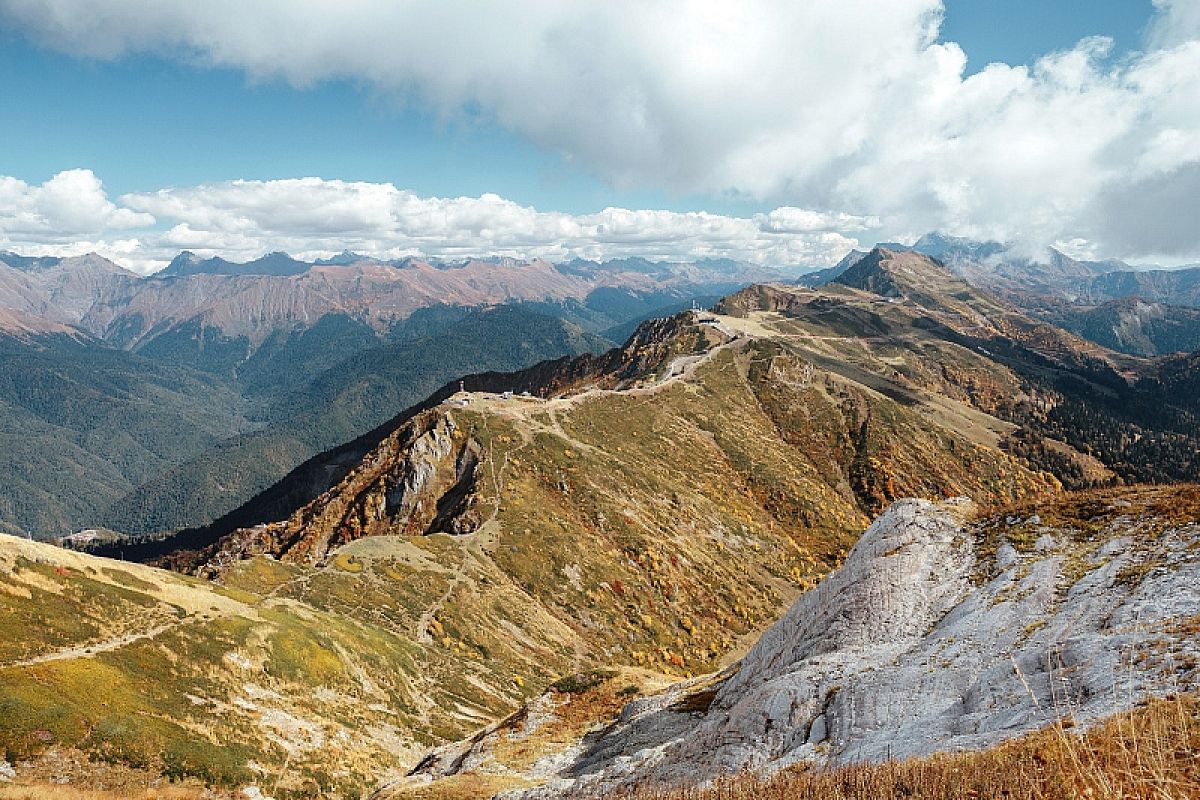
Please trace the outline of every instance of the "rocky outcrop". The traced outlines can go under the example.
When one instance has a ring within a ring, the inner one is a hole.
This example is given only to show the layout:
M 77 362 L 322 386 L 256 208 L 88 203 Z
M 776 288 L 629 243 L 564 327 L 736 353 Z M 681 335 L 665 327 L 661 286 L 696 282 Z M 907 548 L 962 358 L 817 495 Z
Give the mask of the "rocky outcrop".
M 455 389 L 530 392 L 544 398 L 584 389 L 627 387 L 655 378 L 674 357 L 706 350 L 727 340 L 727 336 L 695 324 L 688 313 L 643 323 L 626 345 L 599 355 L 588 354 L 546 362 L 521 372 L 476 374 L 445 386 L 426 405 L 398 418 L 392 431 L 356 457 L 361 459 L 349 472 L 285 520 L 236 529 L 203 549 L 178 551 L 158 560 L 163 565 L 215 577 L 237 560 L 264 553 L 286 561 L 319 562 L 332 550 L 351 541 L 375 535 L 418 535 L 440 532 L 459 534 L 474 532 L 482 520 L 477 510 L 476 474 L 484 455 L 478 443 L 456 424 L 453 404 L 431 405 L 450 397 Z
M 544 785 L 520 796 L 543 798 L 602 792 L 638 785 L 687 786 L 746 769 L 768 774 L 801 762 L 832 765 L 986 747 L 1068 715 L 1082 725 L 1126 707 L 1147 694 L 1195 688 L 1200 682 L 1200 554 L 1200 525 L 1194 511 L 1178 514 L 1179 497 L 1152 508 L 1140 500 L 1117 496 L 1080 514 L 1051 513 L 1059 522 L 1043 522 L 1040 515 L 1008 516 L 970 523 L 966 502 L 898 501 L 869 528 L 840 569 L 803 597 L 764 635 L 741 663 L 713 682 L 681 684 L 663 695 L 629 704 L 615 726 L 581 748 L 575 760 Z M 1195 509 L 1195 489 L 1183 507 Z
M 475 509 L 475 479 L 482 455 L 478 443 L 458 427 L 452 413 L 443 406 L 420 413 L 385 439 L 337 485 L 297 511 L 287 520 L 234 531 L 197 558 L 204 564 L 201 574 L 217 575 L 233 561 L 265 553 L 282 560 L 317 563 L 332 550 L 351 541 L 374 535 L 415 535 L 442 532 L 457 534 L 472 532 L 481 520 Z
M 789 315 L 805 308 L 818 296 L 814 293 L 807 293 L 794 287 L 784 287 L 767 284 L 760 284 L 745 288 L 722 299 L 713 309 L 717 313 L 737 317 L 746 317 L 752 312 L 761 311 L 774 312 Z

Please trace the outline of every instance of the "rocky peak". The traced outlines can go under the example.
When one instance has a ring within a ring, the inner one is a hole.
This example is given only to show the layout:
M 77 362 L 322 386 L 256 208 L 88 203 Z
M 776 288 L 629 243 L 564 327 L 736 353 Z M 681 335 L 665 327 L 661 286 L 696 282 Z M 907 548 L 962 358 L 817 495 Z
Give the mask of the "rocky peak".
M 294 259 L 285 252 L 271 252 L 257 259 L 242 263 L 230 261 L 220 257 L 202 258 L 190 251 L 182 251 L 157 276 L 167 278 L 202 274 L 225 275 L 266 275 L 281 276 L 298 275 L 308 270 L 311 265 Z
M 202 259 L 192 251 L 184 250 L 171 260 L 167 267 L 157 273 L 158 277 L 165 277 L 190 274 L 196 270 L 196 265 L 202 262 Z
M 360 263 L 382 263 L 377 259 L 359 254 L 347 249 L 338 254 L 328 258 L 319 258 L 314 261 L 314 266 L 347 266 Z
M 934 258 L 911 251 L 900 251 L 876 247 L 835 279 L 834 283 L 859 289 L 887 297 L 899 298 L 938 292 L 952 292 L 967 289 L 967 284 L 959 279 Z
M 787 316 L 807 306 L 815 299 L 816 295 L 793 287 L 785 287 L 766 284 L 759 284 L 744 288 L 722 299 L 714 308 L 717 313 L 738 317 L 745 317 L 754 312 L 776 312 Z
M 23 256 L 10 251 L 0 251 L 0 263 L 23 272 L 40 272 L 57 266 L 64 260 L 60 257 L 44 256 L 40 257 L 34 256 Z

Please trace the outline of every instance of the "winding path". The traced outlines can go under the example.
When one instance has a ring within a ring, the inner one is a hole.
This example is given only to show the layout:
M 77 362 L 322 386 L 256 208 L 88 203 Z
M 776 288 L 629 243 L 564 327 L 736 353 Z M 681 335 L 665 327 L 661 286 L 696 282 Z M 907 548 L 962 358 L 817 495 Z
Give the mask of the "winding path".
M 189 617 L 160 625 L 135 633 L 131 633 L 98 642 L 79 645 L 59 650 L 23 660 L 0 664 L 0 670 L 33 666 L 56 661 L 90 657 L 101 653 L 113 651 L 139 641 L 152 639 L 167 631 L 197 621 L 200 617 Z

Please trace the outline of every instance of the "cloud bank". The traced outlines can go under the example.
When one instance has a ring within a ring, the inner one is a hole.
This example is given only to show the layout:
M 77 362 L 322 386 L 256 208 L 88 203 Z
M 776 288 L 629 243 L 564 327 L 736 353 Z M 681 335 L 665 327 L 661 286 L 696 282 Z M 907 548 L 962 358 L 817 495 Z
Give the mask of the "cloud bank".
M 156 223 L 153 216 L 113 204 L 108 198 L 99 179 L 90 170 L 76 169 L 61 172 L 40 186 L 33 186 L 15 178 L 0 176 L 0 234 L 12 236 L 32 236 L 43 241 L 72 240 L 76 235 L 126 228 L 144 227 Z
M 380 258 L 420 255 L 447 257 L 506 255 L 564 260 L 573 257 L 601 259 L 626 256 L 687 260 L 718 256 L 783 267 L 828 264 L 859 243 L 840 231 L 861 231 L 878 220 L 784 206 L 749 219 L 708 213 L 612 208 L 586 215 L 545 212 L 493 195 L 451 198 L 426 197 L 386 184 L 305 178 L 267 181 L 234 181 L 124 195 L 112 202 L 90 170 L 74 170 L 60 174 L 38 187 L 0 176 L 0 207 L 17 209 L 14 213 L 0 212 L 0 247 L 49 254 L 74 254 L 94 250 L 145 273 L 160 268 L 182 249 L 246 260 L 276 249 L 315 259 L 348 249 Z
M 532 0 L 515 5 L 431 0 L 360 0 L 352 4 L 315 0 L 0 0 L 0 17 L 50 47 L 104 59 L 139 52 L 242 70 L 254 80 L 284 80 L 301 87 L 329 79 L 350 79 L 395 98 L 435 109 L 448 118 L 480 114 L 616 185 L 742 196 L 764 205 L 810 209 L 816 224 L 845 209 L 877 219 L 888 236 L 900 238 L 936 228 L 960 235 L 1034 242 L 1077 240 L 1111 256 L 1200 256 L 1195 204 L 1171 202 L 1193 185 L 1200 158 L 1200 4 L 1195 0 L 1155 0 L 1156 14 L 1141 51 L 1112 60 L 1109 40 L 1093 37 L 1029 65 L 993 64 L 968 76 L 961 47 L 938 40 L 941 0 L 747 0 L 737 3 L 664 0 L 646 3 Z M 356 216 L 369 191 L 332 184 L 332 193 L 347 204 L 311 222 L 329 225 L 346 213 L 370 235 L 384 221 Z M 534 238 L 551 219 L 516 211 L 487 196 L 475 199 L 471 218 L 515 219 Z M 151 213 L 186 196 L 249 191 L 241 184 L 130 200 L 129 209 Z M 574 223 L 617 232 L 632 220 L 662 226 L 663 218 L 606 211 Z M 811 236 L 804 214 L 757 223 L 759 231 Z M 685 223 L 701 239 L 727 223 L 699 214 Z M 412 210 L 423 219 L 462 213 L 469 203 Z M 1151 219 L 1172 235 L 1148 241 L 1137 219 Z M 253 191 L 263 197 L 286 186 Z

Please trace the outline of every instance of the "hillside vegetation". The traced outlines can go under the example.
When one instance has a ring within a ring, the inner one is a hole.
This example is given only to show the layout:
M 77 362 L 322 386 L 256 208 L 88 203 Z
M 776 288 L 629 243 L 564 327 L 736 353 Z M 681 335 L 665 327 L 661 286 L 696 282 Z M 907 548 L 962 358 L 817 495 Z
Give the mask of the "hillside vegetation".
M 67 535 L 82 528 L 111 528 L 127 534 L 145 534 L 208 523 L 272 484 L 309 457 L 367 431 L 458 375 L 489 369 L 513 370 L 550 358 L 603 349 L 611 344 L 560 320 L 519 308 L 420 314 L 410 333 L 388 343 L 373 335 L 361 342 L 350 322 L 330 319 L 296 336 L 265 343 L 238 378 L 201 369 L 167 353 L 129 353 L 83 334 L 0 335 L 0 479 L 7 487 L 0 497 L 0 530 L 45 539 Z
M 904 497 L 972 497 L 983 507 L 1041 507 L 1068 482 L 1113 483 L 1122 464 L 1104 432 L 1123 423 L 1104 403 L 1136 394 L 1159 402 L 1156 418 L 1140 409 L 1142 441 L 1175 432 L 1178 452 L 1197 434 L 1182 429 L 1194 398 L 1165 400 L 1197 375 L 1190 361 L 1159 369 L 1084 342 L 979 294 L 928 261 L 878 251 L 844 282 L 819 290 L 760 285 L 732 295 L 713 314 L 689 312 L 643 325 L 622 349 L 545 362 L 520 372 L 468 375 L 374 430 L 310 460 L 216 525 L 100 551 L 174 567 L 173 573 L 5 539 L 0 544 L 6 564 L 0 683 L 0 743 L 25 762 L 37 763 L 61 747 L 165 776 L 191 777 L 230 789 L 253 784 L 282 797 L 351 797 L 413 769 L 428 751 L 456 741 L 521 712 L 548 688 L 573 700 L 547 751 L 540 737 L 494 749 L 511 765 L 485 779 L 454 756 L 427 761 L 422 774 L 452 783 L 537 784 L 527 769 L 546 753 L 563 753 L 635 694 L 656 710 L 663 677 L 694 682 L 678 696 L 686 721 L 737 682 L 725 672 L 781 613 L 843 564 L 870 519 Z M 1086 408 L 1092 416 L 1066 440 L 1049 436 L 1057 408 Z M 955 574 L 931 598 L 981 577 L 954 560 Z M 1048 596 L 1032 590 L 1017 596 L 1032 604 Z
M 1133 798 L 1185 799 L 1200 796 L 1200 702 L 1193 693 L 1170 699 L 1152 699 L 1142 707 L 1118 714 L 1086 732 L 1080 732 L 1068 715 L 1047 729 L 983 751 L 836 768 L 828 771 L 795 769 L 765 781 L 749 777 L 728 779 L 711 788 L 671 791 L 641 791 L 611 796 L 628 800 L 871 800 L 906 797 L 934 800 L 1122 800 Z
M 1069 789 L 1101 784 L 1121 764 L 1137 771 L 1117 786 L 1164 790 L 1168 781 L 1198 774 L 1185 755 L 1195 744 L 1197 704 L 1172 707 L 1178 719 L 1169 733 L 1121 730 L 1130 720 L 1110 721 L 1148 699 L 1200 689 L 1200 583 L 1200 489 L 1187 486 L 1094 491 L 1002 508 L 979 509 L 966 502 L 899 501 L 873 523 L 838 570 L 800 598 L 739 661 L 716 673 L 677 683 L 659 693 L 605 706 L 603 699 L 625 683 L 617 677 L 580 697 L 549 693 L 497 727 L 426 757 L 414 775 L 388 785 L 380 798 L 489 796 L 480 786 L 504 784 L 524 800 L 609 796 L 687 797 L 689 790 L 738 775 L 713 797 L 742 797 L 762 786 L 858 797 L 894 782 L 918 795 L 1004 797 L 1003 790 L 1026 784 L 1015 796 L 1070 796 Z M 1081 731 L 1099 727 L 1095 782 L 1079 784 L 1083 765 L 1062 776 L 1038 771 L 1053 760 L 1016 765 L 1024 776 L 987 776 L 985 768 L 1041 749 L 1066 727 Z M 943 795 L 957 762 L 971 782 Z M 590 705 L 606 709 L 591 726 L 578 724 Z M 1137 761 L 1143 741 L 1165 762 Z M 1050 726 L 1050 733 L 1015 745 L 1010 741 Z M 1126 753 L 1117 752 L 1114 735 L 1124 736 Z M 955 762 L 966 751 L 991 753 Z M 582 728 L 573 740 L 558 731 Z
M 109 503 L 178 463 L 254 427 L 248 416 L 248 403 L 224 382 L 212 376 L 116 350 L 86 336 L 59 333 L 34 337 L 12 336 L 0 331 L 0 484 L 0 531 L 46 538 L 65 535 L 82 526 L 99 524 Z
M 513 370 L 552 358 L 605 349 L 612 344 L 561 320 L 512 306 L 457 315 L 413 331 L 414 335 L 347 355 L 332 366 L 311 376 L 295 391 L 258 389 L 256 395 L 260 428 L 226 440 L 159 473 L 113 501 L 95 521 L 100 525 L 134 535 L 208 524 L 276 482 L 308 458 L 371 430 L 401 409 L 417 404 L 454 377 L 487 370 Z M 274 369 L 303 373 L 303 368 L 285 362 Z

